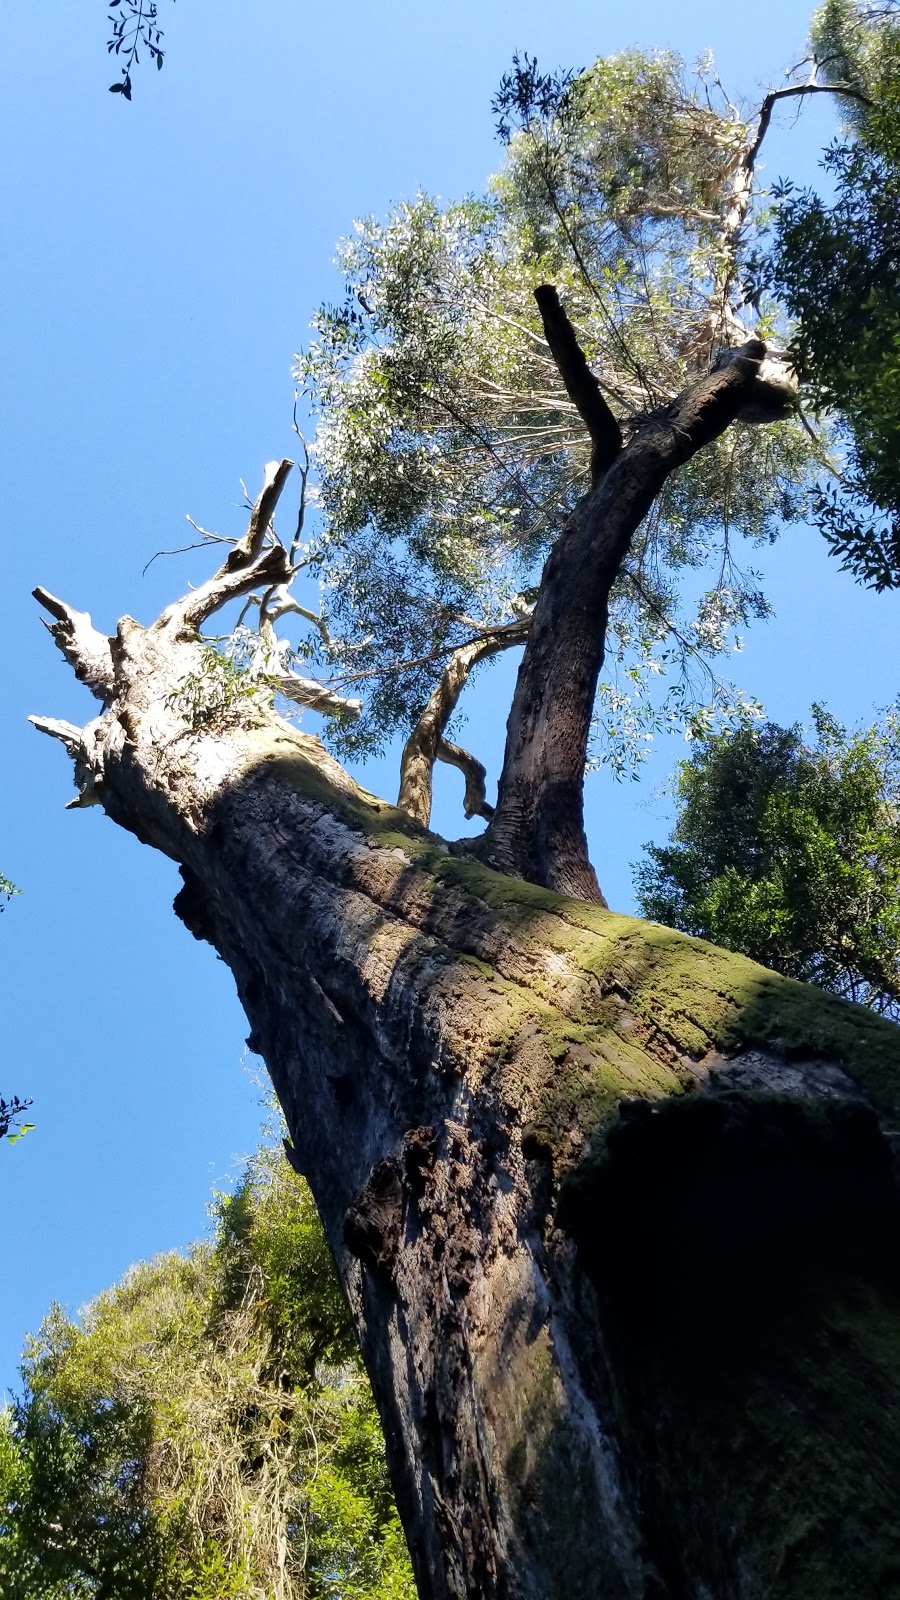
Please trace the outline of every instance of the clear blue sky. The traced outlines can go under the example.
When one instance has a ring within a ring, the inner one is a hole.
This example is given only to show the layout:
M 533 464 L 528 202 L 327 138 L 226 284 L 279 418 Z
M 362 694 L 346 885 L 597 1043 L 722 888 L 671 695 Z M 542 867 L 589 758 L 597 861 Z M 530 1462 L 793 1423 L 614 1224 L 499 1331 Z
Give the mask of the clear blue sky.
M 39 582 L 89 611 L 108 630 L 125 610 L 148 622 L 202 565 L 160 561 L 140 575 L 152 552 L 184 541 L 186 513 L 226 532 L 240 528 L 238 478 L 257 485 L 265 460 L 292 452 L 290 355 L 305 339 L 310 309 L 333 289 L 333 243 L 361 212 L 379 212 L 420 186 L 447 197 L 478 188 L 497 161 L 489 102 L 514 49 L 534 51 L 545 65 L 578 65 L 626 44 L 677 46 L 689 59 L 711 45 L 728 87 L 752 94 L 800 53 L 808 14 L 801 0 L 759 0 L 750 11 L 701 0 L 605 7 L 588 0 L 461 0 L 446 9 L 403 0 L 324 7 L 288 0 L 159 0 L 168 51 L 164 72 L 138 69 L 133 105 L 111 95 L 103 3 L 6 0 L 0 15 L 3 62 L 4 409 L 2 495 L 5 518 L 0 866 L 24 891 L 0 920 L 4 1046 L 0 1090 L 32 1093 L 37 1130 L 13 1150 L 0 1146 L 4 1244 L 0 1386 L 13 1384 L 22 1340 L 56 1298 L 76 1308 L 136 1260 L 200 1234 L 211 1184 L 225 1182 L 254 1142 L 259 1113 L 241 1058 L 245 1027 L 227 970 L 173 918 L 176 871 L 109 824 L 99 811 L 65 813 L 72 780 L 60 750 L 27 728 L 29 711 L 85 720 L 93 711 L 41 629 L 29 591 Z M 827 560 L 818 535 L 793 529 L 765 562 L 778 619 L 750 636 L 738 675 L 779 721 L 803 720 L 814 697 L 853 720 L 896 695 L 897 599 L 862 593 Z M 595 860 L 613 905 L 631 906 L 630 865 L 644 839 L 663 836 L 665 805 L 653 796 L 680 749 L 666 745 L 640 787 L 590 778 L 589 807 Z M 512 669 L 503 662 L 470 722 L 466 741 L 497 769 Z M 819 107 L 772 145 L 769 167 L 811 177 L 829 118 Z M 462 830 L 452 774 L 442 778 L 435 825 L 451 834 Z M 395 771 L 385 763 L 366 770 L 365 783 L 394 797 Z

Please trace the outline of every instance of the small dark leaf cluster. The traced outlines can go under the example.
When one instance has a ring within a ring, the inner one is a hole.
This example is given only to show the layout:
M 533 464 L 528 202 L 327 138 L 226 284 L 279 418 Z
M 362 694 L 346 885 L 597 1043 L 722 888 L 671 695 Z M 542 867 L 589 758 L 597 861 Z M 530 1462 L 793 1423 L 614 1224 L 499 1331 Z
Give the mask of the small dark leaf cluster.
M 159 71 L 163 67 L 164 52 L 161 46 L 162 33 L 158 25 L 158 7 L 154 0 L 108 0 L 111 35 L 107 45 L 108 53 L 116 55 L 121 64 L 121 80 L 110 85 L 110 92 L 123 95 L 126 100 L 132 100 L 132 69 L 140 63 L 139 47 L 143 47 Z
M 515 130 L 536 119 L 545 120 L 559 115 L 564 106 L 567 94 L 577 74 L 572 70 L 543 73 L 539 71 L 537 59 L 524 52 L 521 56 L 515 52 L 511 69 L 502 76 L 499 89 L 492 102 L 492 109 L 496 118 L 496 132 L 503 143 L 509 143 Z
M 860 471 L 844 475 L 840 487 L 828 482 L 816 490 L 811 499 L 811 511 L 833 554 L 840 558 L 842 570 L 850 571 L 856 579 L 877 592 L 900 587 L 900 508 L 894 515 L 882 514 L 873 506 L 865 477 Z
M 15 1095 L 8 1100 L 0 1096 L 0 1139 L 9 1134 L 11 1128 L 15 1128 L 20 1121 L 22 1116 L 32 1103 L 31 1099 L 23 1099 Z

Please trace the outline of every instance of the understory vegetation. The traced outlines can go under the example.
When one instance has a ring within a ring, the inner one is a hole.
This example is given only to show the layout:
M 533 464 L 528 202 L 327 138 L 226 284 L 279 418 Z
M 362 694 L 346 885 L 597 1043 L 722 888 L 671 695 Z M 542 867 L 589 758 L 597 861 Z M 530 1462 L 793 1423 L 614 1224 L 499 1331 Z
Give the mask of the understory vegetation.
M 309 1191 L 275 1147 L 259 1150 L 233 1193 L 215 1197 L 212 1236 L 183 1255 L 170 1253 L 136 1266 L 73 1320 L 56 1306 L 25 1350 L 22 1391 L 0 1424 L 0 1588 L 5 1600 L 152 1600 L 414 1600 L 415 1588 L 386 1470 L 380 1426 L 348 1314 Z
M 678 814 L 669 844 L 649 847 L 636 872 L 637 899 L 642 915 L 740 952 L 784 974 L 819 985 L 900 1021 L 900 724 L 896 707 L 870 728 L 848 731 L 821 707 L 814 706 L 812 741 L 797 727 L 786 729 L 771 724 L 722 733 L 704 742 L 678 768 L 674 785 Z

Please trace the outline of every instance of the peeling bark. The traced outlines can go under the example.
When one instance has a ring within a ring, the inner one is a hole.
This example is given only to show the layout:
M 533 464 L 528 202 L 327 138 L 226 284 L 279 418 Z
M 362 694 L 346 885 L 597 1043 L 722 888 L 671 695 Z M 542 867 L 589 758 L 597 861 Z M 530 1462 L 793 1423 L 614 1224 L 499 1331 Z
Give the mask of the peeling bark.
M 198 671 L 201 645 L 177 606 L 147 630 L 124 618 L 110 648 L 85 620 L 58 638 L 73 669 L 109 655 L 94 687 L 107 709 L 84 729 L 37 720 L 75 758 L 80 781 L 115 821 L 180 864 L 184 883 L 175 910 L 227 963 L 288 1119 L 292 1161 L 309 1179 L 359 1331 L 422 1600 L 688 1600 L 826 1600 L 898 1592 L 900 1454 L 895 1427 L 900 1326 L 892 1149 L 900 1078 L 900 1032 L 874 1016 L 704 944 L 507 877 L 456 855 L 402 812 L 363 792 L 319 745 L 252 701 L 187 720 L 182 692 Z M 229 593 L 277 557 L 249 549 L 213 582 Z

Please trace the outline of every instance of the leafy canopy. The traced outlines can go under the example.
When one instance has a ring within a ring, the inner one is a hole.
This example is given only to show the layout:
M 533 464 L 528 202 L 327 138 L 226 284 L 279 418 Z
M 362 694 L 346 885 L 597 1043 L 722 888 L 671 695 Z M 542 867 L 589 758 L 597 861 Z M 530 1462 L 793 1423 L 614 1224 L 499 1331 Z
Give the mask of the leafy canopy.
M 0 1424 L 0 1588 L 6 1600 L 115 1596 L 120 1600 L 257 1600 L 415 1600 L 411 1571 L 387 1477 L 380 1427 L 319 1221 L 306 1188 L 274 1150 L 264 1148 L 232 1195 L 215 1200 L 213 1238 L 184 1257 L 170 1253 L 135 1268 L 72 1322 L 56 1307 L 25 1351 L 23 1393 Z
M 709 61 L 690 74 L 676 55 L 630 51 L 599 61 L 579 76 L 542 76 L 527 56 L 503 82 L 496 107 L 507 160 L 485 194 L 448 205 L 422 194 L 382 220 L 365 218 L 339 250 L 344 295 L 320 311 L 296 370 L 317 421 L 313 452 L 322 525 L 309 546 L 309 572 L 321 583 L 322 614 L 295 650 L 365 696 L 363 716 L 333 735 L 339 749 L 363 754 L 414 722 L 449 651 L 481 629 L 528 612 L 548 551 L 589 480 L 589 440 L 547 347 L 533 292 L 544 281 L 555 284 L 625 437 L 713 363 L 721 348 L 773 323 L 748 312 L 741 284 L 753 198 L 743 165 L 754 135 L 744 112 L 726 98 Z M 708 726 L 711 715 L 740 711 L 740 697 L 719 680 L 714 666 L 743 626 L 769 609 L 744 552 L 775 538 L 783 523 L 803 515 L 815 446 L 794 415 L 765 428 L 737 424 L 671 478 L 640 532 L 613 594 L 607 669 L 598 705 L 596 757 L 627 770 L 658 726 Z
M 722 733 L 699 744 L 690 760 L 680 764 L 676 779 L 677 817 L 669 845 L 645 847 L 648 859 L 636 868 L 637 899 L 643 915 L 743 953 L 789 976 L 818 984 L 900 1020 L 900 712 L 895 706 L 878 725 L 849 732 L 820 707 L 813 707 L 815 742 L 805 742 L 799 729 L 770 725 Z

